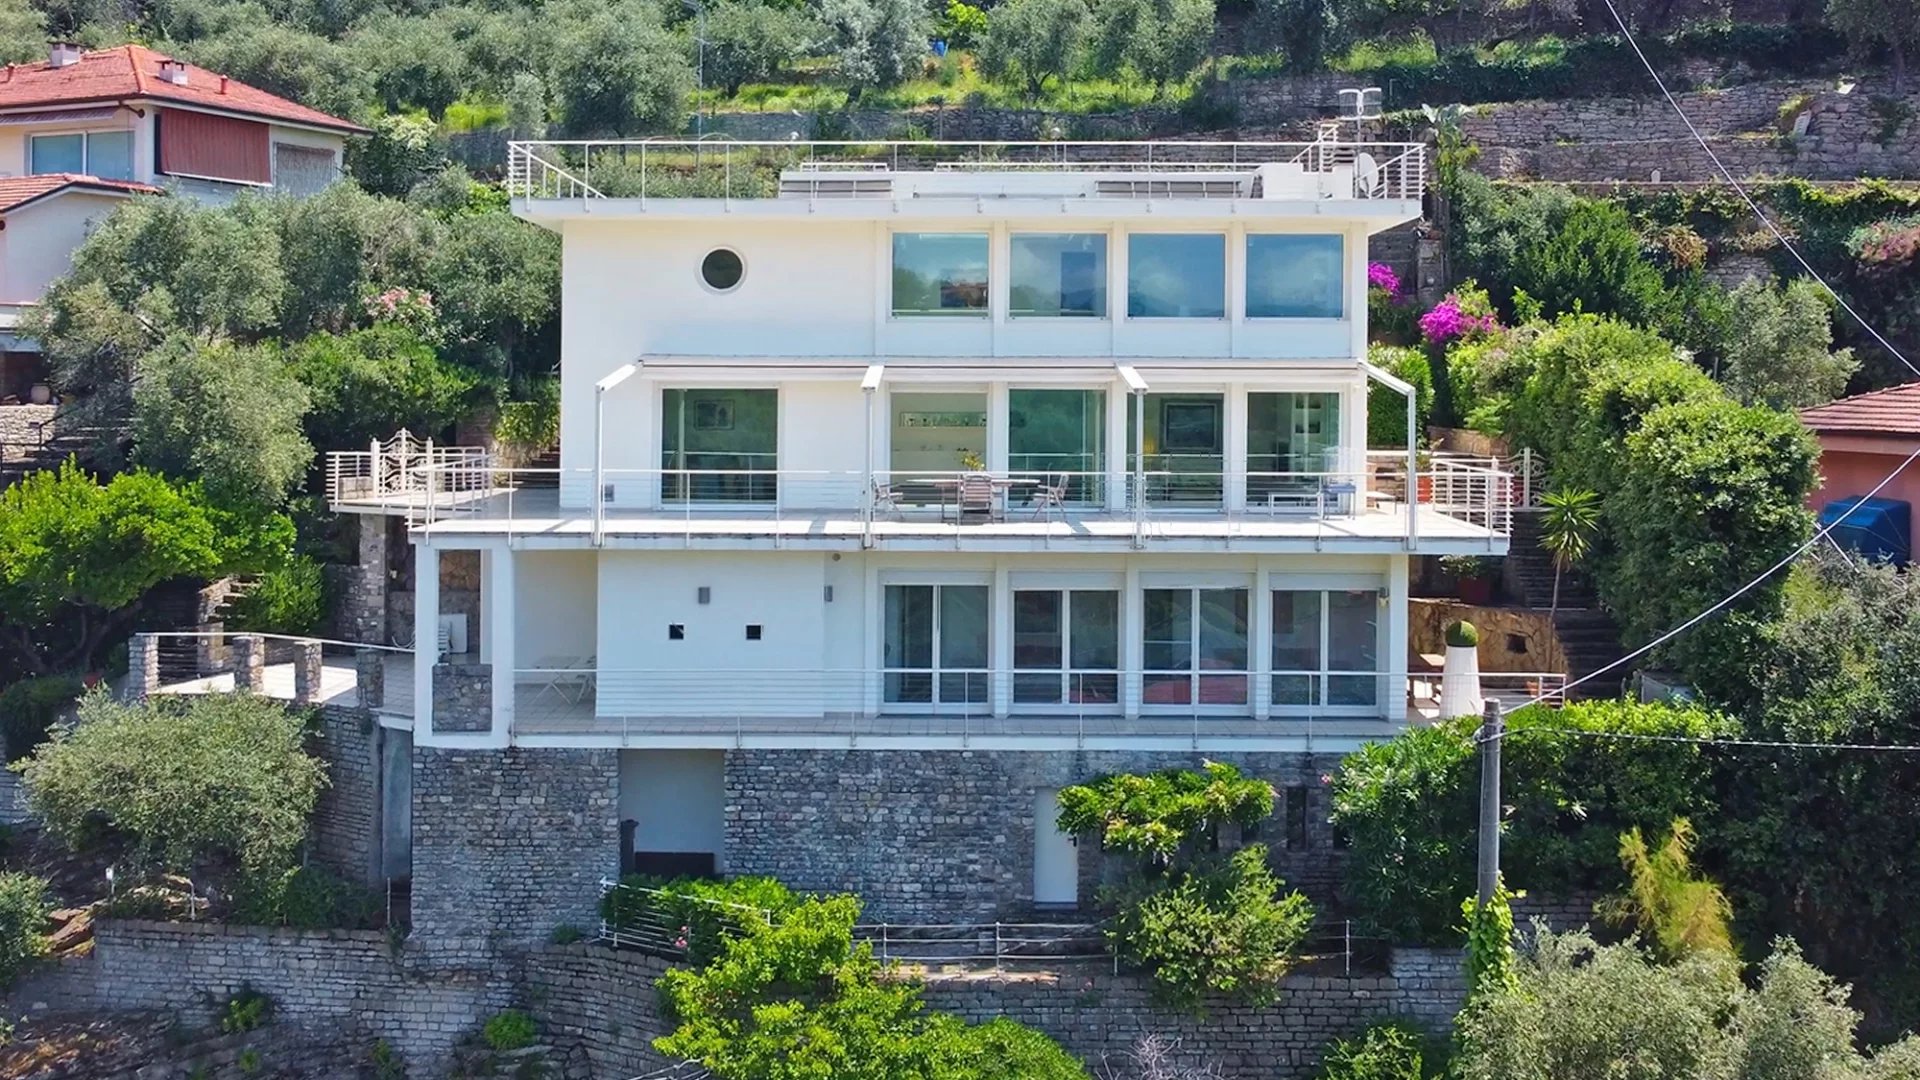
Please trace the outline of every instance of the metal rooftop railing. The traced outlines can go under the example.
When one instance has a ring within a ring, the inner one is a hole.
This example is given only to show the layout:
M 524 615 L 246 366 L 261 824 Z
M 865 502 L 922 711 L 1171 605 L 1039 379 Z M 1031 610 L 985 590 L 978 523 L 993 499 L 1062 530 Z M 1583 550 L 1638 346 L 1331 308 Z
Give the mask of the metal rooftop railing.
M 812 200 L 951 198 L 1282 199 L 1418 200 L 1424 194 L 1427 162 L 1424 143 L 1346 140 L 1329 128 L 1313 141 L 895 142 L 736 141 L 728 138 L 560 141 L 516 141 L 509 144 L 507 188 L 512 198 L 526 200 L 661 199 Z

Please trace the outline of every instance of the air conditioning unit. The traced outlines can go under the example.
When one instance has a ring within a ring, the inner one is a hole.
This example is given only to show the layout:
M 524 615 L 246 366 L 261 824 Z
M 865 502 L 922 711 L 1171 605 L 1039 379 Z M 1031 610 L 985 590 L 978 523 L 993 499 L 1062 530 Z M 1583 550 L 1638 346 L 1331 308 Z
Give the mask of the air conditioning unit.
M 468 650 L 468 617 L 463 614 L 441 614 L 438 619 L 438 647 L 441 655 L 465 654 Z

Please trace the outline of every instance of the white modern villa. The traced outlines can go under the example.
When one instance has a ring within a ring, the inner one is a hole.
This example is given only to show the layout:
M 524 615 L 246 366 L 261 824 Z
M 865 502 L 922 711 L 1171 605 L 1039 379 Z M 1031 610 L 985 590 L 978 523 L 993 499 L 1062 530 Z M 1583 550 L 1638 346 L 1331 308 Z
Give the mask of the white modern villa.
M 1511 489 L 1497 465 L 1421 454 L 1407 385 L 1366 364 L 1367 237 L 1421 215 L 1423 146 L 1355 143 L 1329 128 L 1316 143 L 943 144 L 529 143 L 512 147 L 509 183 L 516 213 L 564 238 L 560 468 L 506 469 L 481 450 L 378 446 L 331 457 L 331 502 L 384 536 L 383 516 L 404 521 L 413 556 L 410 713 L 416 831 L 426 755 L 602 772 L 617 796 L 622 867 L 765 873 L 862 891 L 879 910 L 926 914 L 1076 903 L 1082 869 L 1051 821 L 1052 792 L 1102 771 L 1236 759 L 1282 785 L 1303 845 L 1323 843 L 1325 815 L 1306 811 L 1317 763 L 1408 722 L 1408 561 L 1416 554 L 1505 554 Z M 1367 416 L 1376 383 L 1396 405 L 1391 424 Z M 1370 449 L 1369 427 L 1406 436 Z M 971 885 L 939 881 L 943 858 Z

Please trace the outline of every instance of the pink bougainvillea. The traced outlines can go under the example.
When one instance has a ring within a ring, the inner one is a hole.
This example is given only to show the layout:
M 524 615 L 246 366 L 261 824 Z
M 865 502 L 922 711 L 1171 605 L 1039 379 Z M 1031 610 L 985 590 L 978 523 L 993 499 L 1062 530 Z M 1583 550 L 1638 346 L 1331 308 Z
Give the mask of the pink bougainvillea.
M 1491 331 L 1498 328 L 1498 321 L 1490 311 L 1475 310 L 1481 305 L 1465 302 L 1456 294 L 1449 294 L 1442 302 L 1420 317 L 1418 323 L 1421 334 L 1429 342 L 1443 344 L 1469 335 Z
M 1401 281 L 1393 269 L 1382 263 L 1374 262 L 1368 264 L 1368 283 L 1370 289 L 1377 289 L 1387 294 L 1389 299 L 1397 301 L 1401 298 Z

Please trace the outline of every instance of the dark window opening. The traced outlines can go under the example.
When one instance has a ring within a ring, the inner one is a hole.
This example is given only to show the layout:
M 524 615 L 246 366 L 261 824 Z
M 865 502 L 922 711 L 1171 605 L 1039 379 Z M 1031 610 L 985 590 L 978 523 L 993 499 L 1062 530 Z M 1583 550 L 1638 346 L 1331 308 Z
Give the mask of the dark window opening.
M 1286 845 L 1289 850 L 1304 850 L 1308 845 L 1307 811 L 1308 789 L 1304 786 L 1292 786 L 1286 789 L 1285 798 L 1286 828 Z
M 745 629 L 746 639 L 752 641 L 758 641 L 762 639 L 762 624 L 747 624 Z
M 668 639 L 674 641 L 684 640 L 685 636 L 685 629 L 683 624 L 669 624 L 668 629 Z
M 1525 654 L 1529 651 L 1527 641 L 1521 634 L 1507 634 L 1507 651 L 1512 654 Z

